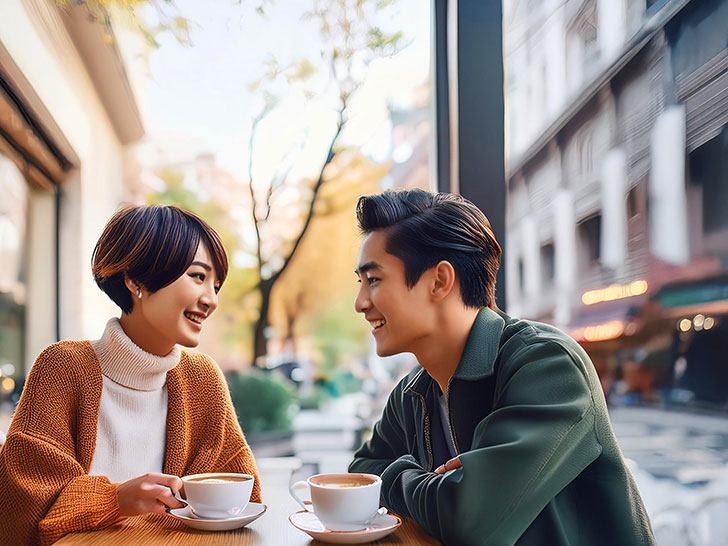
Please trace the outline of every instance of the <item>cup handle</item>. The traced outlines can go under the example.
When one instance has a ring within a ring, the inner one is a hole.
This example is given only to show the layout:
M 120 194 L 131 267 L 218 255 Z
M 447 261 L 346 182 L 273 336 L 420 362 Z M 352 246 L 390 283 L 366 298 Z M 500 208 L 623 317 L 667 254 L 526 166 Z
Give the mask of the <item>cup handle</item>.
M 367 525 L 371 524 L 375 520 L 378 515 L 384 515 L 388 513 L 388 509 L 385 507 L 380 507 L 366 523 L 367 523 Z
M 307 490 L 309 491 L 309 499 L 310 497 L 310 489 L 309 484 L 305 481 L 299 481 L 290 486 L 289 491 L 292 496 L 301 507 L 308 512 L 312 512 L 312 506 L 311 501 L 304 501 L 297 493 L 298 491 Z
M 185 498 L 181 497 L 181 495 L 180 491 L 178 491 L 172 495 L 179 501 L 186 505 L 188 505 L 189 504 L 187 500 Z

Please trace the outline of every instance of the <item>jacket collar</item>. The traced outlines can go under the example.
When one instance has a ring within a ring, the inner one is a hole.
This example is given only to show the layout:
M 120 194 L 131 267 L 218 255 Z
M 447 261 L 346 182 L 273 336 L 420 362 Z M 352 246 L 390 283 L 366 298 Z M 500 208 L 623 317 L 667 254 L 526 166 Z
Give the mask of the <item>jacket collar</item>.
M 468 337 L 462 356 L 454 374 L 453 378 L 472 381 L 481 379 L 493 373 L 495 361 L 498 354 L 501 336 L 505 326 L 507 315 L 487 308 L 482 308 L 477 315 Z M 424 394 L 433 380 L 424 368 L 420 368 L 404 389 L 411 394 Z

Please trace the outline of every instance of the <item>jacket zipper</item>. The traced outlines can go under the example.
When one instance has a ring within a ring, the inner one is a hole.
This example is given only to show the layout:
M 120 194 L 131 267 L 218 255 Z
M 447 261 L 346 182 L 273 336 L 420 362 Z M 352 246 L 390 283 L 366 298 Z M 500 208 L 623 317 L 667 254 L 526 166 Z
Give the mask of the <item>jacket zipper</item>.
M 426 445 L 428 453 L 428 465 L 429 471 L 432 471 L 434 457 L 432 452 L 431 441 L 430 419 L 426 407 L 424 395 L 417 393 L 421 400 L 424 416 L 425 424 L 425 428 L 424 433 Z
M 449 399 L 450 385 L 452 380 L 452 376 L 448 382 L 447 391 L 445 397 L 446 406 L 447 410 L 447 419 L 449 431 L 452 443 L 456 453 L 456 457 L 460 455 L 460 451 L 457 443 L 451 418 L 451 413 L 449 403 Z

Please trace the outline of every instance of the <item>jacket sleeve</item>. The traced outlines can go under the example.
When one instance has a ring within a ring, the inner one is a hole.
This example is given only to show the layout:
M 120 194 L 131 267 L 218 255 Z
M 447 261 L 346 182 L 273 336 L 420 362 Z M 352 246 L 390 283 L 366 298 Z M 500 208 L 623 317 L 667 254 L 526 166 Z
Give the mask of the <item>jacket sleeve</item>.
M 65 405 L 59 400 L 68 393 L 59 394 L 55 400 L 52 393 L 62 391 L 54 382 L 54 377 L 40 359 L 31 372 L 0 455 L 0 509 L 5 515 L 0 521 L 0 544 L 51 544 L 68 533 L 103 528 L 118 520 L 118 508 L 117 486 L 103 476 L 88 476 L 75 458 L 75 449 L 70 432 L 70 425 L 53 427 L 49 426 L 49 414 L 64 414 L 65 407 L 50 408 L 47 403 Z
M 402 392 L 405 379 L 398 384 L 390 395 L 384 409 L 382 417 L 375 425 L 370 439 L 362 445 L 356 453 L 353 461 L 349 466 L 349 472 L 365 473 L 381 475 L 388 466 L 401 456 L 409 452 L 403 428 L 400 423 L 396 407 L 401 405 Z
M 501 366 L 494 409 L 475 429 L 472 450 L 460 455 L 462 468 L 440 475 L 424 471 L 411 456 L 406 455 L 389 465 L 382 475 L 384 502 L 394 510 L 411 516 L 431 534 L 448 544 L 473 544 L 496 545 L 515 543 L 552 498 L 581 473 L 602 452 L 594 428 L 594 407 L 588 380 L 581 366 L 564 348 L 553 342 L 540 342 L 525 347 Z

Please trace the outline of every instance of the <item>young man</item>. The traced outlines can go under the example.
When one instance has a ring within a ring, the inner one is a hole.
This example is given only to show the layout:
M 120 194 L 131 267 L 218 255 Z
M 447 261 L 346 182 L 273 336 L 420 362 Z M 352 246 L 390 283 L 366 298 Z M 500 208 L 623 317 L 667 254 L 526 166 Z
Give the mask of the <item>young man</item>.
M 399 514 L 413 517 L 425 530 L 447 544 L 577 546 L 655 544 L 650 523 L 636 487 L 622 457 L 608 419 L 606 405 L 594 367 L 583 349 L 572 339 L 552 326 L 512 318 L 495 308 L 494 292 L 501 251 L 485 215 L 461 196 L 412 190 L 362 197 L 357 206 L 358 221 L 365 238 L 361 247 L 356 270 L 361 286 L 354 306 L 372 325 L 378 355 L 385 356 L 412 351 L 420 364 L 395 387 L 371 438 L 358 451 L 348 470 L 381 475 L 383 504 Z

